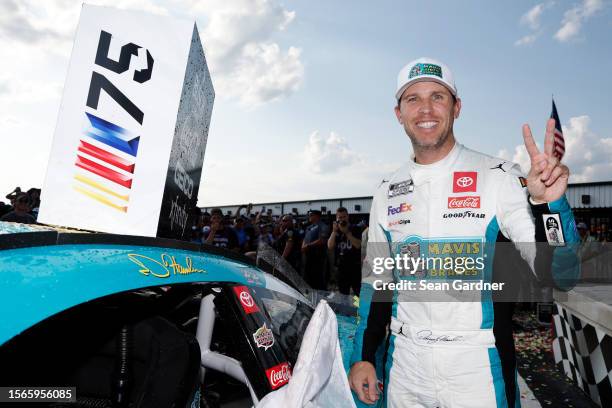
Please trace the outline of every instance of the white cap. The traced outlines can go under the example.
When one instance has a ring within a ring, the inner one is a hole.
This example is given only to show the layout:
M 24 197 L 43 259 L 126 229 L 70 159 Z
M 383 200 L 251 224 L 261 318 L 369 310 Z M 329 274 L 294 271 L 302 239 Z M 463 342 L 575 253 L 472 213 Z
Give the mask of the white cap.
M 447 87 L 454 96 L 457 96 L 457 91 L 452 73 L 446 65 L 433 59 L 425 57 L 422 57 L 411 62 L 402 68 L 398 75 L 397 84 L 397 88 L 395 96 L 398 101 L 405 90 L 414 83 L 424 81 L 432 81 L 437 82 Z

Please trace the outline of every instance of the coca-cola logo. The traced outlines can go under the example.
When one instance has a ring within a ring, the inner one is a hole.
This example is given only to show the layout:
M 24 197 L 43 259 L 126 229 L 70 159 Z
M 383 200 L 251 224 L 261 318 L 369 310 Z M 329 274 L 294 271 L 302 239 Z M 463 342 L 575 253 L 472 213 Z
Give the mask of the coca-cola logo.
M 469 208 L 480 208 L 480 196 L 462 196 L 460 197 L 448 197 L 448 209 Z
M 453 177 L 453 193 L 464 192 L 476 192 L 477 176 L 477 172 L 473 171 L 467 171 L 463 172 L 454 172 Z
M 289 364 L 285 362 L 273 367 L 266 370 L 266 375 L 270 384 L 271 388 L 274 390 L 288 383 L 288 382 L 291 377 L 291 372 Z

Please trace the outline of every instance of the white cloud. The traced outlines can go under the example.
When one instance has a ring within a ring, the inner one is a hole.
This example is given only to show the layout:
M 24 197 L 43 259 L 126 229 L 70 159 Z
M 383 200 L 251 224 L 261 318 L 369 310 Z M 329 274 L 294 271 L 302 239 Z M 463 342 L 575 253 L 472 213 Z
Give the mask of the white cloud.
M 555 3 L 551 2 L 548 2 L 546 3 L 540 3 L 534 6 L 522 16 L 520 20 L 521 24 L 527 25 L 529 27 L 533 30 L 538 30 L 540 27 L 540 19 L 542 14 L 544 10 L 550 7 Z
M 592 16 L 602 9 L 603 9 L 604 5 L 602 0 L 583 0 L 581 4 L 575 6 L 565 12 L 561 28 L 555 33 L 554 38 L 561 42 L 566 42 L 574 38 L 579 34 L 583 24 L 586 21 Z
M 544 11 L 554 5 L 554 1 L 549 1 L 544 3 L 540 3 L 534 6 L 520 17 L 520 24 L 528 26 L 533 32 L 524 36 L 514 43 L 515 46 L 525 46 L 534 43 L 541 33 L 540 26 L 541 28 L 541 18 Z
M 249 43 L 243 47 L 241 55 L 236 58 L 236 65 L 234 69 L 225 74 L 213 74 L 213 78 L 217 78 L 214 85 L 226 94 L 223 96 L 238 98 L 241 104 L 249 109 L 281 98 L 297 90 L 301 83 L 304 71 L 303 66 L 299 58 L 302 50 L 292 47 L 285 53 L 282 52 L 276 43 Z
M 295 12 L 290 12 L 269 0 L 238 0 L 228 1 L 217 0 L 201 1 L 191 1 L 191 10 L 205 17 L 207 21 L 201 34 L 205 47 L 210 53 L 211 64 L 221 69 L 228 69 L 232 67 L 235 59 L 240 57 L 243 49 L 247 44 L 268 41 L 271 35 L 278 31 L 284 31 L 295 17 Z
M 531 35 L 526 35 L 521 38 L 514 43 L 515 46 L 522 46 L 534 43 L 537 38 L 540 34 L 529 34 Z
M 301 49 L 292 46 L 285 50 L 271 40 L 274 35 L 285 30 L 295 18 L 295 12 L 287 10 L 273 0 L 213 0 L 205 1 L 193 0 L 187 3 L 191 11 L 200 15 L 206 20 L 201 36 L 217 93 L 220 97 L 237 98 L 242 105 L 250 108 L 288 96 L 299 89 L 304 75 L 304 69 L 300 59 Z
M 344 167 L 346 167 L 362 159 L 349 146 L 346 140 L 333 131 L 326 137 L 320 136 L 318 131 L 314 131 L 310 136 L 307 144 L 304 149 L 304 163 L 307 168 L 316 173 L 330 173 L 335 172 Z
M 587 182 L 607 180 L 612 179 L 612 163 L 610 159 L 612 155 L 612 137 L 604 138 L 594 134 L 589 128 L 590 118 L 586 115 L 570 118 L 566 126 L 562 126 L 565 142 L 566 153 L 562 161 L 571 169 L 570 182 Z M 524 145 L 517 145 L 511 155 L 506 149 L 499 150 L 498 155 L 503 158 L 519 164 L 524 172 L 528 172 L 530 165 L 529 158 Z

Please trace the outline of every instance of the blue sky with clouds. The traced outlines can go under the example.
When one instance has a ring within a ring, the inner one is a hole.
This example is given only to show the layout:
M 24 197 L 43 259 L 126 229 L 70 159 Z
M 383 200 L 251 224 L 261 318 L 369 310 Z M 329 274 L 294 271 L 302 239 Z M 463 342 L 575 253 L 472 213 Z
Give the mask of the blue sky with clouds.
M 612 124 L 609 113 L 612 106 L 612 14 L 608 0 L 490 2 L 486 1 L 447 1 L 429 2 L 401 1 L 207 0 L 123 0 L 90 2 L 189 18 L 197 20 L 217 92 L 198 203 L 205 205 L 370 195 L 379 179 L 396 168 L 411 155 L 410 143 L 392 114 L 396 74 L 405 63 L 420 56 L 430 56 L 445 62 L 453 70 L 464 108 L 454 130 L 458 140 L 470 147 L 525 164 L 526 156 L 522 146 L 521 124 L 530 123 L 537 138 L 542 141 L 545 122 L 550 113 L 551 93 L 555 97 L 566 136 L 567 161 L 575 181 L 612 180 Z M 0 59 L 4 62 L 0 72 L 0 133 L 4 142 L 0 191 L 9 191 L 16 185 L 41 186 L 43 178 L 80 3 L 72 0 L 3 0 L 0 5 Z M 27 156 L 29 164 L 24 170 L 23 161 Z

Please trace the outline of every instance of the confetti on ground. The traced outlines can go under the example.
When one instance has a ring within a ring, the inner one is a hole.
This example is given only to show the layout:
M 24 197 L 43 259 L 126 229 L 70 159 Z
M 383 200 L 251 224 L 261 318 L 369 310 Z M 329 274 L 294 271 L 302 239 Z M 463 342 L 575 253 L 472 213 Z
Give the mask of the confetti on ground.
M 518 371 L 542 406 L 549 407 L 597 408 L 598 406 L 557 367 L 554 363 L 554 358 L 552 347 L 553 334 L 551 327 L 544 327 L 539 324 L 533 311 L 517 311 L 513 319 L 515 345 Z

